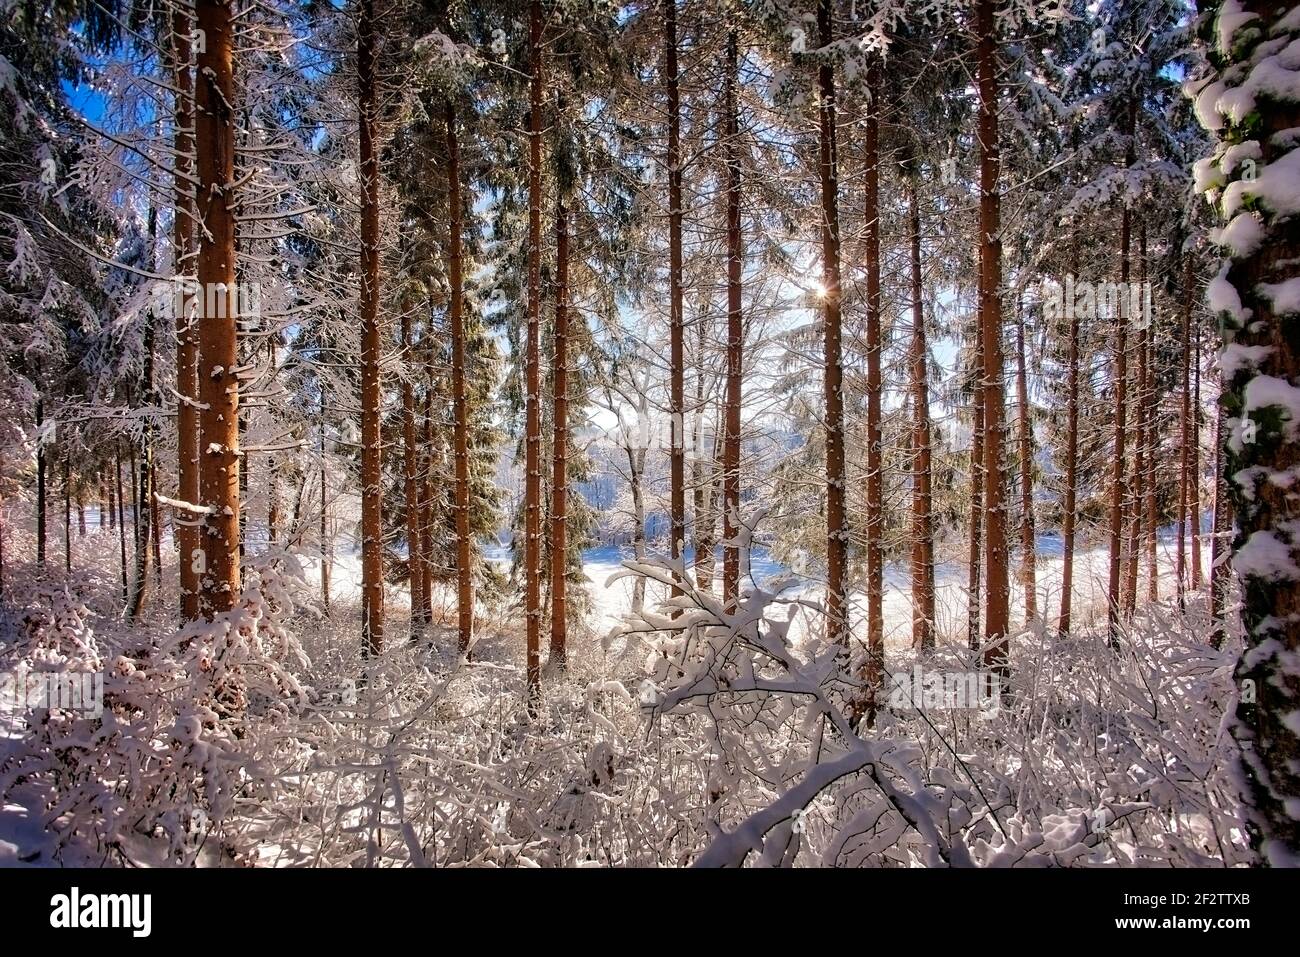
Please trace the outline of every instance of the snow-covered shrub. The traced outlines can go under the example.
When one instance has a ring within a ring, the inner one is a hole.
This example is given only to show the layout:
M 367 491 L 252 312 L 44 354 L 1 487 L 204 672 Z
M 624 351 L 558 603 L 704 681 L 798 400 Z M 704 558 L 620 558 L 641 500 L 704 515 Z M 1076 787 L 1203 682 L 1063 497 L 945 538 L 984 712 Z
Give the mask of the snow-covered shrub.
M 820 610 L 762 589 L 750 590 L 731 611 L 712 592 L 695 589 L 681 566 L 629 563 L 629 571 L 666 584 L 684 580 L 683 594 L 657 609 L 630 617 L 618 636 L 639 635 L 648 650 L 643 698 L 658 725 L 693 743 L 708 767 L 704 788 L 710 840 L 695 859 L 697 865 L 792 864 L 935 866 L 1233 865 L 1247 860 L 1231 769 L 1234 746 L 1224 727 L 1237 693 L 1230 676 L 1240 645 L 1212 649 L 1207 609 L 1195 602 L 1185 612 L 1154 605 L 1140 615 L 1117 655 L 1099 633 L 1058 641 L 1037 627 L 1013 638 L 1011 685 L 993 698 L 972 704 L 895 695 L 872 729 L 853 726 L 838 690 L 844 681 L 835 648 L 793 647 L 788 639 L 794 615 Z M 979 675 L 978 654 L 951 645 L 925 657 L 890 653 L 887 671 L 893 676 L 922 667 L 927 673 Z
M 0 795 L 40 805 L 45 829 L 55 837 L 50 853 L 57 859 L 65 846 L 74 844 L 110 861 L 193 863 L 201 851 L 238 858 L 240 850 L 213 837 L 240 801 L 255 794 L 263 801 L 272 797 L 274 777 L 264 759 L 275 746 L 274 723 L 307 698 L 291 670 L 309 664 L 283 622 L 293 611 L 292 586 L 273 565 L 261 565 L 250 576 L 237 607 L 213 622 L 194 622 L 178 632 L 161 628 L 96 637 L 85 623 L 85 609 L 71 584 L 36 584 L 18 616 L 23 625 L 3 654 L 6 671 L 51 667 L 74 672 L 102 672 L 102 710 L 34 709 L 19 718 L 15 746 L 0 766 Z

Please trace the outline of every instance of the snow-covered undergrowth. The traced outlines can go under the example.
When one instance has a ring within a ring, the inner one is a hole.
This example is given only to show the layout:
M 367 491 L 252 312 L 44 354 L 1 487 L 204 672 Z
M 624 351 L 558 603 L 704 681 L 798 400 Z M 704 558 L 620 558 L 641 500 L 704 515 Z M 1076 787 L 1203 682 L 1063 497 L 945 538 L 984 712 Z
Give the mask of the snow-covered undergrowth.
M 544 695 L 531 715 L 523 702 L 522 633 L 508 611 L 480 621 L 482 637 L 468 663 L 448 652 L 455 639 L 439 630 L 412 644 L 402 608 L 393 608 L 384 656 L 361 663 L 356 608 L 338 604 L 327 620 L 303 588 L 293 554 L 261 557 L 230 620 L 177 632 L 161 609 L 137 626 L 120 620 L 120 587 L 109 572 L 36 577 L 30 568 L 9 569 L 0 669 L 103 670 L 105 710 L 98 718 L 49 709 L 9 716 L 0 746 L 0 859 L 37 863 L 256 865 L 270 866 L 824 864 L 878 866 L 1235 865 L 1248 860 L 1237 818 L 1232 744 L 1223 724 L 1236 699 L 1230 672 L 1240 647 L 1234 635 L 1216 652 L 1203 594 L 1182 611 L 1163 603 L 1140 611 L 1115 652 L 1100 633 L 1061 640 L 1033 627 L 1011 641 L 1011 680 L 1000 697 L 974 708 L 924 696 L 913 705 L 885 701 L 872 726 L 853 720 L 853 669 L 814 636 L 787 642 L 791 612 L 808 609 L 809 596 L 753 592 L 729 615 L 714 594 L 695 592 L 627 617 L 615 635 L 573 635 L 568 674 L 544 674 Z M 975 672 L 972 654 L 952 640 L 925 658 L 890 647 L 886 669 L 891 676 Z M 634 570 L 666 584 L 671 570 L 648 564 Z

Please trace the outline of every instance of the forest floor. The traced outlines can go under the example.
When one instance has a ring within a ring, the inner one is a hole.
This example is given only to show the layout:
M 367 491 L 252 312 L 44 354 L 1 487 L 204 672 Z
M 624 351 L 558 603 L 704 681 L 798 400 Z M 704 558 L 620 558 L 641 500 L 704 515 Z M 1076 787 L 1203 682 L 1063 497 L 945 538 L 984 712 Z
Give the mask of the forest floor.
M 411 643 L 404 589 L 389 590 L 388 651 L 370 666 L 365 684 L 357 692 L 359 555 L 346 545 L 335 552 L 331 618 L 320 617 L 318 567 L 311 556 L 280 556 L 292 608 L 281 602 L 287 644 L 298 642 L 304 655 L 294 667 L 303 702 L 291 708 L 262 704 L 234 737 L 215 797 L 212 767 L 205 767 L 194 798 L 150 816 L 153 828 L 125 827 L 119 821 L 141 798 L 126 779 L 110 781 L 118 824 L 61 797 L 57 780 L 36 774 L 16 783 L 0 810 L 0 864 L 184 863 L 280 866 L 395 864 L 678 864 L 690 861 L 711 834 L 704 794 L 734 793 L 740 812 L 781 789 L 739 780 L 744 766 L 725 753 L 734 742 L 683 718 L 649 722 L 635 695 L 646 674 L 647 649 L 635 639 L 607 636 L 629 611 L 632 579 L 605 584 L 621 567 L 607 549 L 586 564 L 591 603 L 586 625 L 571 634 L 568 673 L 543 672 L 544 695 L 534 715 L 524 707 L 522 614 L 516 606 L 480 610 L 472 661 L 457 661 L 454 653 L 454 595 L 443 595 L 432 631 Z M 117 534 L 94 528 L 85 539 L 75 538 L 76 568 L 68 584 L 84 605 L 84 630 L 102 650 L 161 648 L 173 630 L 171 592 L 138 623 L 123 622 Z M 1171 602 L 1174 543 L 1162 535 L 1159 549 L 1163 603 L 1147 613 L 1152 659 L 1134 658 L 1139 671 L 1170 654 L 1159 642 L 1184 643 L 1205 625 L 1183 621 Z M 966 644 L 965 566 L 948 560 L 938 569 L 940 655 L 960 663 Z M 1076 621 L 1084 629 L 1104 615 L 1106 549 L 1090 546 L 1076 554 Z M 890 567 L 885 598 L 887 649 L 903 668 L 908 665 L 911 613 L 905 569 Z M 957 740 L 985 734 L 977 725 L 954 717 L 949 741 L 899 719 L 882 727 L 924 737 L 928 762 L 942 763 Z M 817 585 L 792 581 L 782 595 L 795 600 L 789 643 L 798 653 L 818 628 L 816 614 L 797 599 L 816 599 Z M 1232 810 L 1207 796 L 1211 810 L 1187 814 L 1180 825 L 1203 854 L 1226 844 L 1214 815 Z M 1048 540 L 1036 561 L 1040 612 L 1054 617 L 1059 609 L 1060 560 Z M 1043 813 L 1120 792 L 1113 779 L 1130 755 L 1099 771 L 1106 786 L 1061 785 L 1071 800 L 1043 800 Z M 22 714 L 8 714 L 0 728 L 0 766 L 33 744 Z M 1204 731 L 1218 719 L 1213 714 L 1193 720 L 1197 745 L 1212 749 L 1197 778 L 1208 791 L 1223 761 Z M 1227 680 L 1232 650 L 1219 659 L 1207 652 L 1195 680 Z M 11 528 L 8 555 L 31 554 L 28 530 Z M 10 561 L 6 584 L 36 579 L 35 568 Z M 52 543 L 51 579 L 62 580 L 62 542 Z M 16 641 L 21 617 L 11 612 L 3 624 L 5 641 Z M 175 748 L 176 731 L 155 731 L 155 749 Z M 1022 774 L 1025 759 L 1011 756 L 997 774 Z M 1079 780 L 1080 768 L 1059 768 L 1062 779 Z M 853 595 L 853 609 L 860 620 L 864 595 Z M 658 585 L 649 584 L 648 607 L 660 597 Z M 1013 580 L 1018 621 L 1023 596 Z M 1135 831 L 1131 847 L 1147 846 Z M 1027 662 L 1043 654 L 1026 647 Z

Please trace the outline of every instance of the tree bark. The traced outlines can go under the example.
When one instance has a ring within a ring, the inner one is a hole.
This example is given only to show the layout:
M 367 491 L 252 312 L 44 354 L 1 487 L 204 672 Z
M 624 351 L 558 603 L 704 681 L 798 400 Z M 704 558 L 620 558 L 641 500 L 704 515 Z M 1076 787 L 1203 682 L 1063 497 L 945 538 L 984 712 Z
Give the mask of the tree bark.
M 972 439 L 970 459 L 970 472 L 971 478 L 969 524 L 967 596 L 968 601 L 967 614 L 968 646 L 970 650 L 978 650 L 981 645 L 981 591 L 984 513 L 984 435 L 983 342 L 977 314 L 976 321 L 973 377 L 975 383 L 972 396 Z
M 1201 396 L 1201 325 L 1198 321 L 1194 326 L 1192 362 L 1193 390 L 1190 423 L 1190 463 L 1188 508 L 1191 527 L 1191 587 L 1195 591 L 1200 589 L 1203 581 L 1203 567 L 1201 551 L 1201 471 L 1200 448 L 1200 424 L 1202 415 Z
M 198 280 L 204 304 L 199 333 L 198 368 L 199 395 L 200 501 L 207 509 L 202 536 L 200 612 L 207 620 L 230 610 L 240 593 L 241 581 L 238 554 L 240 540 L 238 356 L 238 336 L 235 294 L 235 221 L 232 209 L 234 169 L 232 14 L 229 4 L 218 0 L 201 0 L 197 3 L 198 26 L 206 40 L 198 56 L 195 120 L 198 181 L 196 211 L 203 228 L 198 231 Z M 211 302 L 217 315 L 207 315 L 207 304 Z
M 840 234 L 838 207 L 838 184 L 834 69 L 829 60 L 823 60 L 818 69 L 819 103 L 819 164 L 822 208 L 824 379 L 827 509 L 827 577 L 826 638 L 848 650 L 848 635 L 844 595 L 848 535 L 845 508 L 845 463 L 842 382 Z M 819 0 L 817 16 L 821 48 L 827 48 L 831 42 L 831 0 Z
M 1020 476 L 1021 510 L 1020 522 L 1021 554 L 1020 578 L 1024 592 L 1025 619 L 1027 623 L 1035 621 L 1038 617 L 1036 589 L 1036 537 L 1033 490 L 1032 456 L 1033 440 L 1031 425 L 1027 381 L 1025 335 L 1023 305 L 1018 301 L 1016 331 L 1017 365 L 1016 369 L 1017 393 L 1018 461 Z
M 198 369 L 199 323 L 189 277 L 194 255 L 195 190 L 190 180 L 194 172 L 194 119 L 192 109 L 194 82 L 191 67 L 191 19 L 184 4 L 173 5 L 172 31 L 174 83 L 174 142 L 173 299 L 176 336 L 177 452 L 178 499 L 186 503 L 199 504 L 200 435 Z M 202 562 L 201 514 L 178 509 L 173 518 L 178 556 L 181 620 L 194 621 L 200 616 L 200 570 Z
M 382 451 L 382 398 L 380 377 L 381 347 L 378 313 L 380 291 L 379 258 L 379 165 L 375 140 L 377 103 L 375 16 L 373 0 L 360 0 L 358 30 L 358 87 L 361 190 L 361 261 L 360 265 L 362 486 L 362 622 L 363 654 L 370 657 L 383 651 L 385 611 L 384 607 Z
M 468 437 L 468 388 L 466 380 L 466 334 L 463 310 L 463 265 L 462 242 L 463 218 L 460 177 L 460 159 L 456 111 L 449 99 L 446 105 L 446 133 L 449 218 L 449 252 L 450 312 L 452 343 L 452 383 L 454 418 L 455 517 L 457 544 L 457 581 L 458 649 L 461 655 L 468 653 L 473 638 L 474 602 L 470 520 L 470 487 Z
M 1300 443 L 1295 442 L 1295 398 L 1300 395 L 1300 340 L 1279 287 L 1300 282 L 1300 235 L 1283 199 L 1261 187 L 1269 181 L 1285 183 L 1299 153 L 1289 132 L 1300 125 L 1300 108 L 1291 97 L 1260 96 L 1248 122 L 1227 122 L 1219 144 L 1258 144 L 1258 181 L 1242 173 L 1242 164 L 1221 160 L 1217 167 L 1233 185 L 1242 184 L 1245 197 L 1260 197 L 1251 214 L 1259 237 L 1247 251 L 1226 242 L 1227 269 L 1223 280 L 1239 294 L 1241 314 L 1220 313 L 1224 343 L 1244 350 L 1256 360 L 1240 364 L 1221 382 L 1220 405 L 1227 417 L 1218 443 L 1235 519 L 1233 563 L 1241 587 L 1244 648 L 1236 667 L 1236 720 L 1228 725 L 1239 747 L 1245 830 L 1262 863 L 1275 867 L 1293 867 L 1300 859 L 1300 684 L 1300 543 L 1294 482 L 1300 471 Z M 1300 42 L 1293 4 L 1247 0 L 1238 7 L 1256 16 L 1246 29 L 1238 31 L 1218 77 L 1231 94 L 1240 91 L 1271 62 L 1264 55 Z
M 932 504 L 932 465 L 928 375 L 928 351 L 924 312 L 920 214 L 917 177 L 915 171 L 908 181 L 911 243 L 911 287 L 912 309 L 911 377 L 913 410 L 912 453 L 913 485 L 911 579 L 913 610 L 913 645 L 922 652 L 932 651 L 935 644 L 935 591 Z
M 527 332 L 525 386 L 526 423 L 525 458 L 525 543 L 526 673 L 527 695 L 530 711 L 534 709 L 540 697 L 540 633 L 542 612 L 540 591 L 541 469 L 540 375 L 539 371 L 542 229 L 541 225 L 542 183 L 542 85 L 543 81 L 542 12 L 540 0 L 529 0 L 530 111 L 529 116 L 529 235 Z
M 120 447 L 115 447 L 114 458 L 114 482 L 116 491 L 115 500 L 117 504 L 117 528 L 119 540 L 119 564 L 122 600 L 125 609 L 129 598 L 125 514 L 122 481 L 122 467 Z
M 884 651 L 883 624 L 884 516 L 883 512 L 882 381 L 881 279 L 879 182 L 880 174 L 881 69 L 878 57 L 873 55 L 866 74 L 870 92 L 864 116 L 864 188 L 865 262 L 867 285 L 866 321 L 867 399 L 866 434 L 867 456 L 865 532 L 867 611 L 867 666 L 864 673 L 868 694 L 873 699 L 881 684 Z
M 670 302 L 670 405 L 671 427 L 670 462 L 670 554 L 674 561 L 682 557 L 686 535 L 685 516 L 684 381 L 683 264 L 682 235 L 683 207 L 680 144 L 680 107 L 677 50 L 676 0 L 663 0 L 665 59 L 665 82 L 667 99 L 668 129 L 665 163 L 668 175 L 670 265 L 669 270 Z M 734 30 L 728 40 L 729 45 L 734 40 Z M 674 587 L 673 594 L 680 594 L 680 588 Z
M 37 438 L 36 451 L 37 481 L 36 529 L 37 533 L 37 563 L 43 571 L 46 564 L 47 538 L 47 457 L 43 432 L 44 416 L 44 398 L 38 381 L 35 403 L 35 429 Z
M 550 527 L 551 535 L 551 611 L 550 660 L 561 672 L 566 668 L 567 596 L 567 514 L 569 430 L 568 419 L 568 292 L 569 246 L 568 215 L 561 190 L 557 188 L 555 231 L 556 235 L 556 272 L 553 341 L 553 408 L 552 475 Z
M 740 487 L 741 422 L 743 361 L 742 263 L 741 176 L 739 153 L 739 125 L 737 97 L 738 67 L 738 41 L 736 29 L 728 33 L 724 95 L 727 185 L 727 304 L 728 311 L 726 404 L 724 418 L 722 522 L 724 544 L 723 563 L 723 607 L 734 608 L 739 598 L 740 562 L 739 548 L 732 542 L 739 533 Z
M 1070 324 L 1067 365 L 1067 422 L 1065 484 L 1063 507 L 1063 553 L 1061 607 L 1057 630 L 1063 636 L 1068 636 L 1071 628 L 1072 610 L 1073 572 L 1077 518 L 1079 387 L 1080 339 L 1080 320 L 1073 303 L 1066 304 Z M 1070 276 L 1076 275 L 1078 263 L 1078 240 L 1076 234 L 1071 241 L 1071 255 Z
M 410 600 L 411 641 L 417 640 L 423 633 L 422 559 L 419 523 L 419 497 L 414 389 L 410 371 L 402 383 L 403 483 L 403 493 L 406 531 L 408 581 Z M 410 310 L 404 302 L 401 318 L 401 332 L 404 357 L 409 369 L 414 365 Z
M 1187 580 L 1186 541 L 1188 530 L 1188 510 L 1190 485 L 1191 389 L 1190 375 L 1191 345 L 1190 321 L 1193 293 L 1193 271 L 1192 254 L 1188 251 L 1184 256 L 1181 322 L 1181 338 L 1182 352 L 1180 366 L 1181 388 L 1180 435 L 1180 474 L 1178 507 L 1176 561 L 1177 595 L 1180 608 L 1184 605 Z
M 1112 383 L 1115 390 L 1116 415 L 1113 441 L 1111 494 L 1109 528 L 1108 577 L 1107 599 L 1109 639 L 1113 647 L 1118 648 L 1121 599 L 1122 546 L 1127 487 L 1125 467 L 1127 421 L 1128 349 L 1127 323 L 1117 320 L 1115 332 L 1115 362 Z M 1130 274 L 1131 212 L 1126 204 L 1121 215 L 1121 280 L 1126 289 Z M 1130 101 L 1126 129 L 1130 142 L 1127 152 L 1126 165 L 1132 167 L 1134 151 L 1132 140 L 1136 114 L 1136 100 Z
M 65 450 L 63 465 L 64 524 L 65 546 L 65 574 L 70 576 L 72 567 L 71 509 L 70 480 L 70 464 Z
M 325 432 L 325 392 L 322 384 L 321 397 L 319 435 L 321 507 L 319 519 L 319 545 L 321 569 L 321 590 L 323 609 L 326 618 L 331 616 L 331 598 L 330 575 L 332 560 L 332 548 L 328 533 L 328 498 Z
M 984 540 L 986 578 L 984 663 L 1005 679 L 1009 673 L 1007 645 L 1009 590 L 1003 484 L 1004 429 L 1003 362 L 1001 301 L 1000 170 L 994 0 L 976 0 L 976 13 L 979 105 L 978 136 L 980 147 L 980 303 L 984 405 L 984 485 L 986 524 Z

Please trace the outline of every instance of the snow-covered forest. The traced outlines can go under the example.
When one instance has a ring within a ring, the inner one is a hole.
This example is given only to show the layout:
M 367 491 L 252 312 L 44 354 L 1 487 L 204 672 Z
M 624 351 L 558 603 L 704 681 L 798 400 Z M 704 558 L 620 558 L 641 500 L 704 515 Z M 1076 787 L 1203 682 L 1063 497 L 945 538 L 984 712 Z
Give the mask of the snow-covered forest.
M 1300 4 L 1261 0 L 0 0 L 0 866 L 517 866 L 1212 867 L 1300 865 Z

